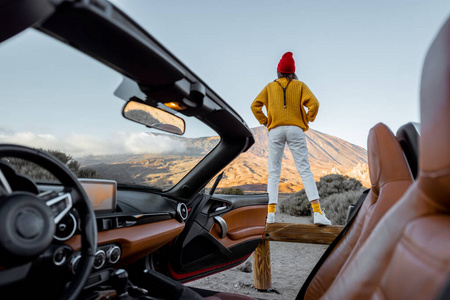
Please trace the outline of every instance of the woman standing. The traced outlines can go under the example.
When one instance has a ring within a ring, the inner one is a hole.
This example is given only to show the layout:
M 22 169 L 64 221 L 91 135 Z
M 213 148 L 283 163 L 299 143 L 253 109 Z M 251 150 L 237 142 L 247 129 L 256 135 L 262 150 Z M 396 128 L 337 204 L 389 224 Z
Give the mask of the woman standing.
M 302 179 L 306 194 L 312 206 L 314 213 L 314 224 L 331 225 L 330 221 L 320 209 L 319 196 L 308 159 L 308 151 L 304 132 L 309 129 L 309 122 L 313 122 L 318 112 L 319 102 L 306 85 L 297 79 L 295 72 L 295 63 L 292 52 L 286 52 L 282 57 L 277 68 L 278 79 L 268 84 L 260 93 L 253 102 L 251 106 L 252 112 L 260 123 L 267 127 L 269 134 L 269 151 L 268 168 L 269 172 L 268 185 L 269 202 L 267 223 L 274 223 L 276 206 L 278 202 L 278 193 L 283 153 L 286 142 L 292 153 L 296 167 Z M 267 111 L 267 117 L 262 110 L 263 105 Z M 308 110 L 306 113 L 305 106 Z

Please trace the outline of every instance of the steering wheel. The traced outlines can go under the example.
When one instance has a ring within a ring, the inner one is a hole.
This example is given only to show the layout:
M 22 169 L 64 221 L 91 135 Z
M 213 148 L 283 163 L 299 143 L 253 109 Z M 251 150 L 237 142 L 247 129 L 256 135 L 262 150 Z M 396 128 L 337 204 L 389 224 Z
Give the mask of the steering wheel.
M 6 178 L 0 170 L 0 282 L 0 288 L 24 280 L 30 273 L 37 261 L 41 260 L 41 255 L 51 246 L 55 232 L 56 224 L 74 207 L 79 214 L 81 237 L 81 258 L 77 267 L 77 276 L 62 289 L 61 299 L 76 299 L 83 287 L 92 269 L 97 243 L 97 232 L 94 212 L 88 197 L 74 174 L 62 162 L 45 152 L 27 147 L 9 144 L 0 144 L 0 158 L 7 157 L 13 157 L 28 160 L 49 171 L 61 182 L 64 190 L 60 193 L 55 193 L 50 199 L 28 192 L 12 191 Z M 44 259 L 41 264 L 45 264 Z

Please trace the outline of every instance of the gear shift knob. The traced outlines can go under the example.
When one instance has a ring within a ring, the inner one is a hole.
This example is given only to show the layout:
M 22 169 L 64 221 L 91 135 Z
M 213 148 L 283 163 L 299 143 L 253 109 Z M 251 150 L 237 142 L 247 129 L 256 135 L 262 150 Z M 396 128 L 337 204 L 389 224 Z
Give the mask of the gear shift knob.
M 128 285 L 128 273 L 123 269 L 119 269 L 114 271 L 111 275 L 111 282 L 113 287 L 116 291 L 117 292 L 117 296 L 120 298 L 124 297 L 126 299 L 128 295 L 127 291 Z

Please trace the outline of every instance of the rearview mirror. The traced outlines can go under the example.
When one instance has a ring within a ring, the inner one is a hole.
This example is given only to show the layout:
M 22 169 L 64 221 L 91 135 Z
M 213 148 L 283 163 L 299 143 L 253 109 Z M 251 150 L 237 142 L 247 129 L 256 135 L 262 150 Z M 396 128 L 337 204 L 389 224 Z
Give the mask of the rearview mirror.
M 179 135 L 183 135 L 185 131 L 185 123 L 183 119 L 172 114 L 164 110 L 150 106 L 140 102 L 134 101 L 129 101 L 125 106 L 122 113 L 125 118 L 130 120 L 144 125 L 148 127 Z

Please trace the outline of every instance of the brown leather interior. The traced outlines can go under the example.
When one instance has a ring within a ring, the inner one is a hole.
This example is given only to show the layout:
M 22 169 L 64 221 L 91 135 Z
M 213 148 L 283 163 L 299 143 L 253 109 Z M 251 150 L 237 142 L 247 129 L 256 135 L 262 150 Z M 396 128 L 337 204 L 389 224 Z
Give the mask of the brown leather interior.
M 167 220 L 158 222 L 104 231 L 98 233 L 98 245 L 102 245 L 112 243 L 119 243 L 122 251 L 121 259 L 116 266 L 119 267 L 138 260 L 150 254 L 165 244 L 172 240 L 181 233 L 184 228 L 185 224 L 174 220 Z M 79 251 L 81 248 L 81 240 L 79 235 L 77 235 L 65 242 L 75 251 Z
M 343 266 L 352 255 L 357 252 L 379 221 L 387 211 L 402 196 L 413 181 L 409 168 L 401 147 L 396 138 L 391 131 L 386 125 L 379 123 L 370 130 L 368 138 L 368 153 L 370 178 L 372 187 L 352 224 L 347 232 L 327 258 L 318 271 L 309 285 L 305 295 L 305 299 L 317 299 L 321 297 L 330 286 Z
M 430 48 L 424 63 L 421 85 L 421 135 L 419 157 L 419 173 L 417 179 L 394 207 L 383 217 L 357 253 L 353 254 L 323 297 L 323 299 L 432 299 L 439 295 L 450 274 L 450 119 L 450 18 L 441 30 Z
M 255 227 L 246 228 L 248 227 L 243 227 L 237 228 L 232 231 L 228 231 L 227 234 L 228 237 L 233 240 L 237 240 L 254 235 L 258 235 L 261 236 L 264 231 L 265 227 L 263 226 L 253 226 Z
M 264 232 L 267 212 L 267 205 L 256 205 L 252 206 L 238 208 L 227 213 L 222 216 L 227 224 L 227 234 L 223 239 L 219 238 L 221 230 L 218 224 L 214 224 L 209 232 L 221 243 L 228 248 L 238 244 L 249 240 L 261 238 Z

